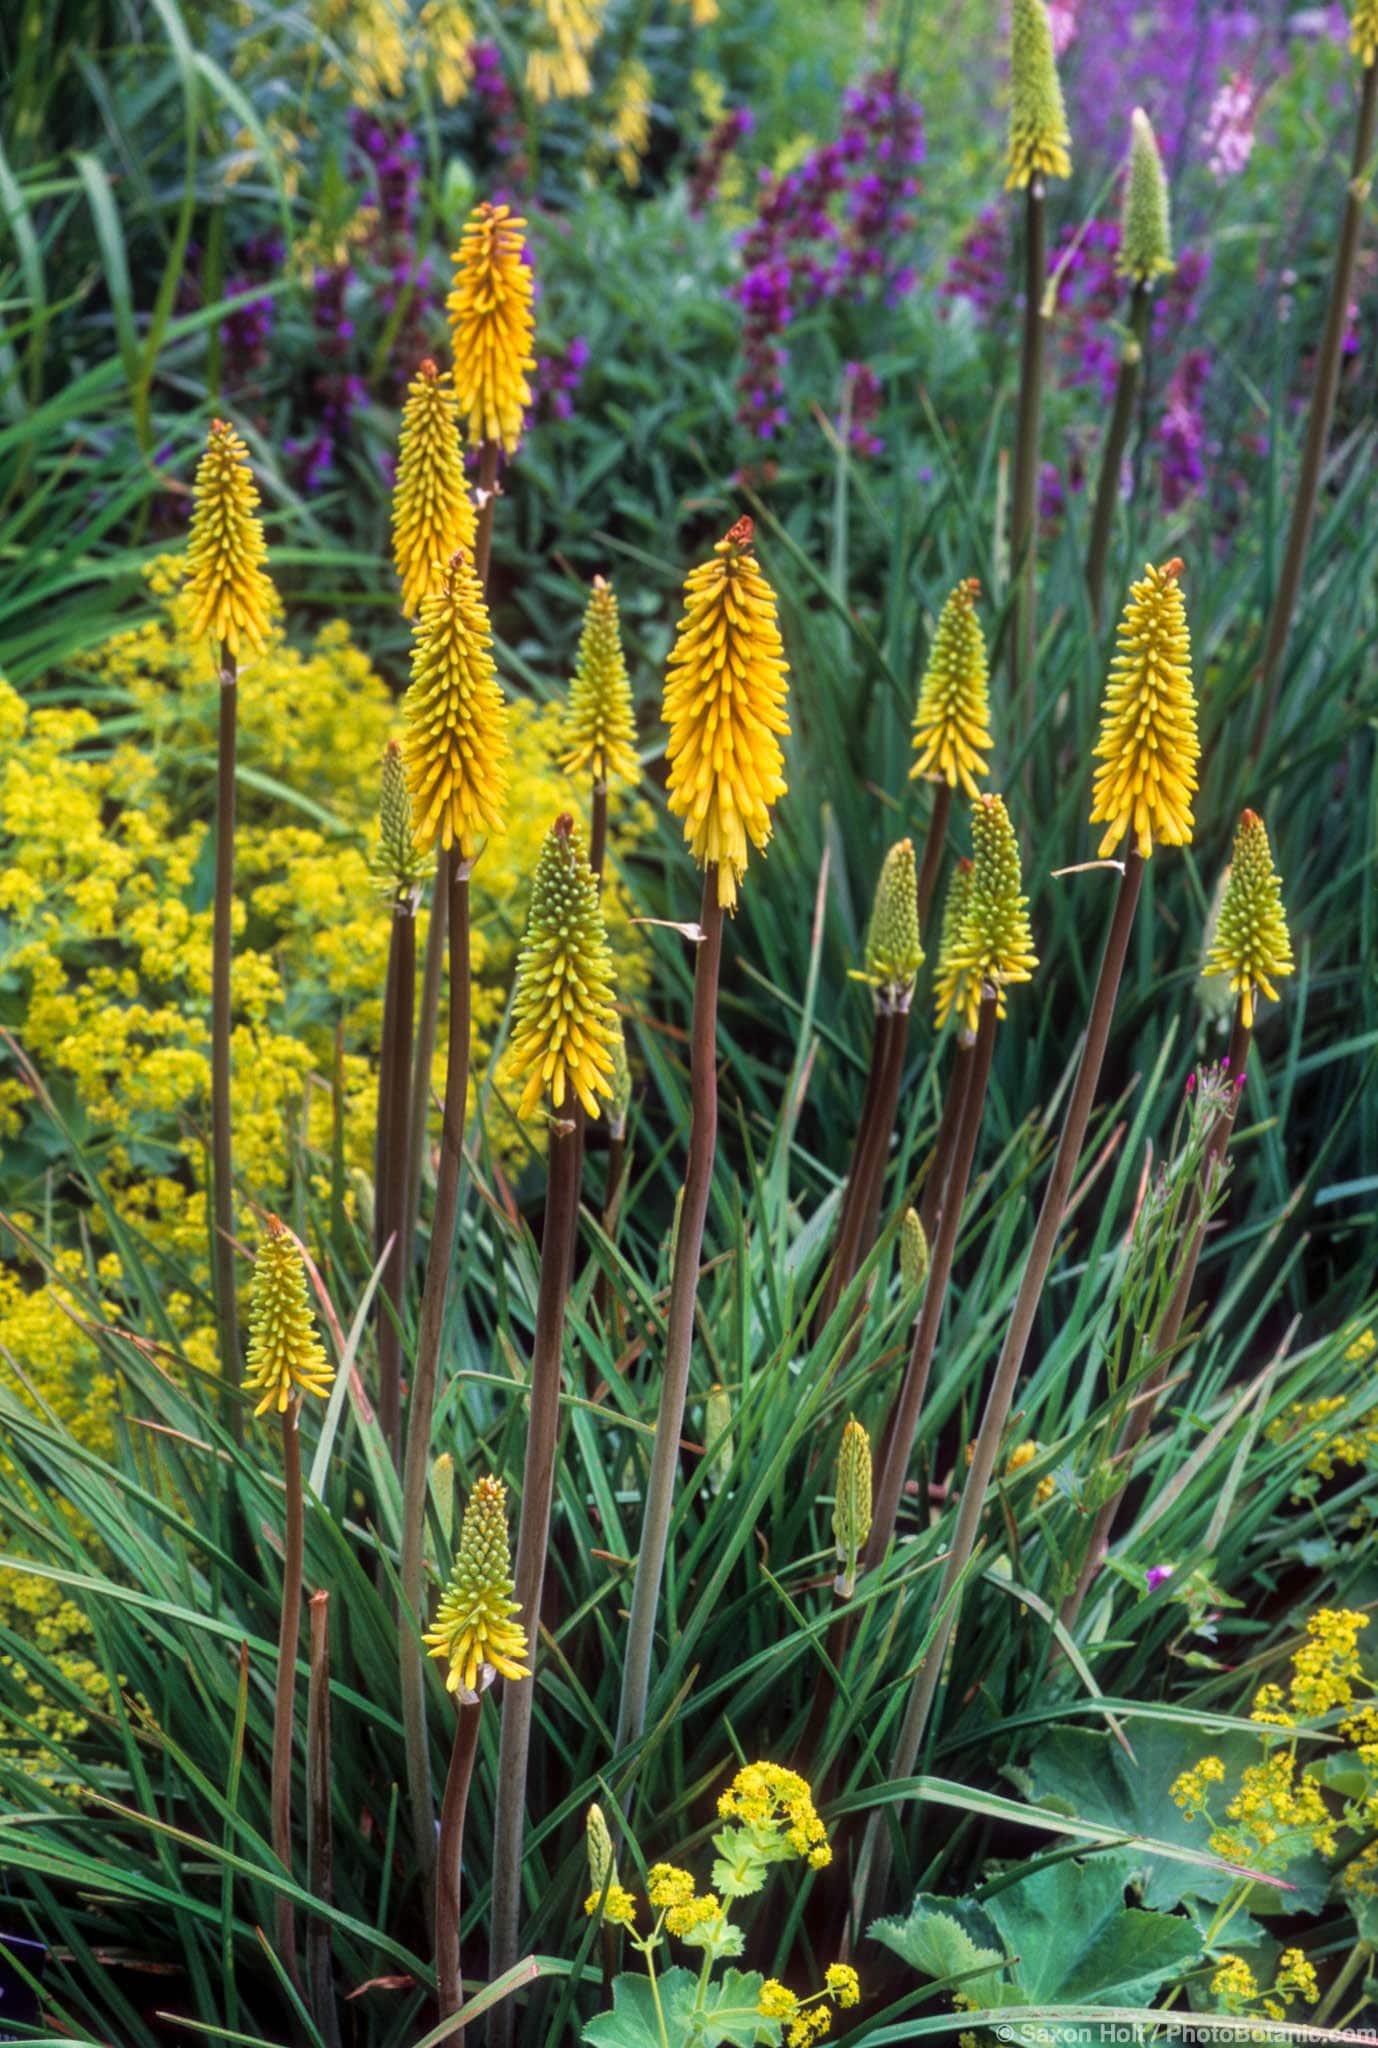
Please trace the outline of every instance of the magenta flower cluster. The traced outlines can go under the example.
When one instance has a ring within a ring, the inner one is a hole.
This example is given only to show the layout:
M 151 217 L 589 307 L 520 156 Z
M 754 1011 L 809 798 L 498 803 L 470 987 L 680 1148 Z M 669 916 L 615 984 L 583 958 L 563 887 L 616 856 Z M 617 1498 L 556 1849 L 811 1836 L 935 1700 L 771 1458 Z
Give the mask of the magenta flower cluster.
M 789 420 L 783 379 L 789 352 L 783 337 L 800 314 L 824 301 L 856 302 L 877 291 L 891 304 L 913 288 L 916 274 L 895 255 L 917 226 L 912 204 L 920 189 L 916 170 L 924 155 L 922 115 L 918 102 L 902 90 L 894 71 L 877 72 L 844 96 L 844 125 L 837 139 L 814 150 L 797 168 L 776 178 L 763 171 L 755 221 L 742 239 L 743 274 L 734 292 L 743 310 L 743 365 L 738 381 L 738 418 L 759 441 L 770 442 Z

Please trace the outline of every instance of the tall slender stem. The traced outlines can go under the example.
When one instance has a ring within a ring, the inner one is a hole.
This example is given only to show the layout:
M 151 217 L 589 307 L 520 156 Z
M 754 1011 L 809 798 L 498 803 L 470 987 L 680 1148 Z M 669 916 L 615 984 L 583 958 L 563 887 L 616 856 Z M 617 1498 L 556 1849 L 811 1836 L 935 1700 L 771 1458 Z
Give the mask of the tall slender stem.
M 1119 364 L 1110 422 L 1103 447 L 1086 568 L 1087 594 L 1096 627 L 1101 625 L 1104 583 L 1116 507 L 1119 501 L 1122 473 L 1141 376 L 1151 308 L 1151 289 L 1145 282 L 1135 282 L 1131 288 L 1127 333 Z
M 1192 1290 L 1208 1226 L 1212 1183 L 1232 1133 L 1252 1037 L 1251 1027 L 1244 1025 L 1241 1006 L 1237 1006 L 1228 1057 L 1229 1071 L 1236 1083 L 1228 1108 L 1218 1116 L 1206 1142 L 1198 1187 L 1188 1207 L 1183 1230 L 1184 1249 L 1178 1277 L 1150 1344 L 1151 1351 L 1158 1361 L 1139 1389 L 1139 1397 L 1124 1420 L 1115 1454 L 1122 1477 L 1114 1493 L 1098 1509 L 1076 1585 L 1062 1606 L 1060 1618 L 1067 1629 L 1074 1627 L 1089 1591 L 1105 1560 L 1118 1512 L 1130 1481 L 1135 1453 L 1150 1429 L 1160 1392 L 1171 1367 Z
M 963 1107 L 974 1052 L 974 1039 L 962 1034 L 955 1047 L 949 1084 L 934 1141 L 928 1173 L 924 1183 L 919 1212 L 925 1238 L 931 1243 L 941 1209 Z
M 573 1251 L 577 1235 L 582 1146 L 576 1122 L 552 1126 L 537 1306 L 531 1366 L 530 1400 L 514 1570 L 514 1595 L 534 1651 L 537 1643 L 553 1500 L 559 1418 L 564 1327 Z M 493 1894 L 490 1975 L 496 1979 L 517 1961 L 527 1775 L 534 1696 L 533 1682 L 504 1686 L 493 1844 Z M 495 2042 L 511 2039 L 511 2005 L 496 2010 L 489 2037 Z
M 409 1104 L 415 988 L 415 894 L 409 891 L 393 903 L 379 1068 L 375 1186 L 375 1248 L 379 1257 L 391 1238 L 392 1244 L 383 1276 L 378 1321 L 379 1419 L 396 1464 L 401 1458 L 400 1397 L 402 1370 L 401 1320 L 409 1261 L 410 1232 L 406 1215 Z
M 883 1560 L 893 1538 L 905 1478 L 924 1401 L 981 1124 L 993 1054 L 997 1005 L 992 992 L 983 999 L 971 1066 L 965 1084 L 961 1119 L 954 1147 L 949 1195 L 944 1203 L 906 1371 L 882 1440 L 881 1462 L 874 1489 L 872 1525 L 864 1559 L 865 1569 L 875 1569 Z
M 892 1044 L 899 1019 L 893 1008 L 875 1004 L 871 1055 L 849 1172 L 843 1189 L 829 1268 L 814 1321 L 815 1336 L 824 1329 L 864 1255 L 861 1233 L 877 1148 L 888 1149 L 899 1085 L 899 1072 L 895 1073 L 891 1090 Z M 899 1067 L 902 1073 L 902 1048 Z
M 456 1236 L 468 1079 L 470 1023 L 469 864 L 454 848 L 441 854 L 436 895 L 448 894 L 450 976 L 447 1062 L 440 1160 L 414 1367 L 409 1397 L 403 1480 L 399 1630 L 399 1672 L 413 1841 L 421 1875 L 429 1878 L 435 1858 L 435 1829 L 424 1699 L 424 1654 L 419 1631 L 424 1612 L 424 1559 L 432 1422 L 451 1267 Z
M 891 1763 L 891 1777 L 909 1776 L 919 1751 L 938 1686 L 956 1615 L 948 1604 L 970 1561 L 1023 1360 L 1061 1227 L 1096 1093 L 1142 880 L 1143 858 L 1133 849 L 1126 856 L 1076 1078 L 1015 1303 L 988 1396 L 958 1506 L 957 1520 L 934 1610 L 949 1609 L 918 1669 Z M 877 1839 L 876 1882 L 881 1881 L 884 1836 Z
M 689 1378 L 699 1266 L 710 1194 L 717 1135 L 717 1009 L 723 926 L 716 863 L 706 867 L 700 921 L 701 934 L 696 962 L 691 1044 L 691 1112 L 686 1169 L 674 1255 L 667 1320 L 665 1364 L 630 1615 L 616 1743 L 618 1751 L 638 1739 L 644 1727 L 655 1631 Z
M 333 1901 L 333 1854 L 329 1631 L 329 1592 L 321 1588 L 309 1598 L 309 1665 L 307 1725 L 307 1768 L 308 1832 L 307 1888 L 318 1904 L 328 1907 Z M 328 2048 L 340 2048 L 340 2029 L 334 1982 L 330 1921 L 318 1913 L 309 1919 L 306 1938 L 308 1989 L 315 2022 Z
M 1264 702 L 1250 752 L 1255 760 L 1262 751 L 1276 708 L 1283 663 L 1312 532 L 1321 475 L 1334 413 L 1347 322 L 1378 123 L 1378 64 L 1368 64 L 1363 74 L 1350 173 L 1335 260 L 1325 326 L 1313 380 L 1313 390 L 1300 468 L 1292 500 L 1292 515 L 1258 671 Z
M 951 784 L 939 780 L 934 786 L 934 798 L 916 890 L 918 922 L 921 935 L 925 932 L 945 848 L 953 794 Z
M 237 1389 L 240 1373 L 234 1235 L 231 1075 L 232 983 L 237 720 L 237 662 L 227 649 L 221 648 L 215 827 L 215 863 L 212 952 L 211 1112 L 213 1208 L 212 1266 L 219 1339 L 220 1369 L 227 1386 Z M 230 1425 L 237 1442 L 243 1439 L 242 1405 L 235 1399 L 230 1407 Z
M 292 1823 L 292 1772 L 296 1668 L 300 1636 L 304 1534 L 298 1399 L 293 1398 L 281 1416 L 284 1466 L 285 1538 L 273 1733 L 270 1806 L 273 1850 L 289 1881 L 293 1874 Z M 275 1914 L 278 1957 L 294 1983 L 299 1982 L 294 1905 L 290 1897 L 280 1891 L 276 1896 Z
M 463 1837 L 468 1797 L 477 1749 L 481 1704 L 480 1698 L 459 1702 L 453 1744 L 444 1792 L 438 1838 L 435 1885 L 435 1961 L 439 2018 L 446 2019 L 459 2011 L 463 2004 L 460 1939 Z M 449 2036 L 450 2048 L 463 2048 L 463 2029 Z
M 877 1236 L 886 1175 L 907 1050 L 910 1011 L 907 1003 L 892 1013 L 886 1066 L 876 1121 L 876 1131 L 867 1183 L 863 1191 L 853 1274 L 871 1251 Z
M 419 1010 L 417 1014 L 407 1129 L 406 1180 L 403 1221 L 408 1250 L 418 1221 L 431 1096 L 432 1074 L 448 924 L 448 894 L 444 887 L 443 857 L 438 863 L 423 961 Z
M 1046 266 L 1046 211 L 1043 178 L 1037 173 L 1030 180 L 1026 193 L 1024 318 L 1021 343 L 1020 382 L 1011 513 L 1011 566 L 1018 592 L 1009 640 L 1011 695 L 1016 704 L 1028 692 L 1023 709 L 1031 712 L 1035 611 L 1036 524 L 1045 329 L 1043 302 Z

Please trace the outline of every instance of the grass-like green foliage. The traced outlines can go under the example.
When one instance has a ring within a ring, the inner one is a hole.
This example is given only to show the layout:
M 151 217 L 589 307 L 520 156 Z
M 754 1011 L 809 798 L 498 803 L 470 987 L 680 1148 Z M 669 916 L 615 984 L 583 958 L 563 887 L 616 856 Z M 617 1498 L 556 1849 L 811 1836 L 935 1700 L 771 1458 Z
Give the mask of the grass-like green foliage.
M 989 2006 L 1134 2014 L 1169 1992 L 1214 2010 L 1214 1957 L 1245 1950 L 1269 1982 L 1278 1941 L 1302 1943 L 1350 2025 L 1378 1936 L 1371 1896 L 1344 1889 L 1335 1856 L 1239 1896 L 1170 1786 L 1208 1752 L 1242 1771 L 1260 1751 L 1251 1698 L 1284 1675 L 1305 1615 L 1377 1600 L 1369 1461 L 1378 1455 L 1372 1361 L 1344 1357 L 1373 1309 L 1378 1017 L 1372 423 L 1350 415 L 1323 495 L 1277 718 L 1252 762 L 1252 683 L 1291 486 L 1296 425 L 1289 405 L 1316 300 L 1273 318 L 1277 275 L 1307 241 L 1290 216 L 1261 282 L 1211 300 L 1209 342 L 1231 365 L 1230 458 L 1264 427 L 1269 448 L 1245 496 L 1164 515 L 1143 491 L 1118 514 L 1107 615 L 1146 556 L 1182 555 L 1200 687 L 1203 771 L 1195 845 L 1151 861 L 1120 995 L 1110 1059 L 922 1759 L 914 1781 L 886 1780 L 912 1673 L 940 1618 L 933 1612 L 965 1451 L 1016 1290 L 1082 1028 L 1114 878 L 1088 861 L 1090 750 L 1109 652 L 1086 604 L 1080 500 L 1039 560 L 1035 714 L 1017 723 L 998 692 L 991 785 L 1007 794 L 1023 853 L 1041 965 L 1033 988 L 1011 991 L 899 1544 L 859 1583 L 838 1636 L 831 1478 L 841 1430 L 880 1429 L 910 1345 L 896 1234 L 928 1156 L 952 1054 L 920 978 L 879 1241 L 829 1317 L 816 1326 L 868 1052 L 867 1001 L 849 972 L 885 850 L 923 836 L 926 798 L 907 780 L 912 699 L 943 596 L 979 575 L 993 639 L 1010 630 L 999 460 L 1015 417 L 1012 334 L 977 337 L 925 295 L 878 323 L 885 460 L 862 466 L 807 412 L 860 341 L 824 315 L 799 323 L 799 420 L 777 473 L 730 486 L 736 314 L 721 288 L 732 274 L 727 214 L 695 221 L 659 166 L 642 205 L 578 189 L 583 131 L 553 116 L 543 174 L 580 231 L 537 236 L 547 319 L 591 342 L 587 391 L 567 427 L 538 427 L 500 505 L 494 575 L 507 686 L 557 695 L 594 569 L 614 578 L 643 713 L 657 699 L 677 590 L 703 539 L 750 509 L 793 666 L 789 791 L 727 937 L 719 1015 L 720 1138 L 645 1737 L 614 1749 L 627 1606 L 664 1348 L 674 1204 L 687 1122 L 691 952 L 678 930 L 646 927 L 653 973 L 628 1022 L 636 1089 L 617 1217 L 602 1221 L 604 1150 L 595 1128 L 567 1329 L 547 1601 L 538 1641 L 520 1970 L 520 2040 L 561 2048 L 610 2003 L 588 1893 L 584 1815 L 598 1800 L 618 1834 L 621 1881 L 641 1854 L 706 1865 L 717 1795 L 740 1762 L 789 1761 L 812 1779 L 837 1854 L 828 1870 L 776 1874 L 769 1916 L 743 1908 L 747 1969 L 806 1987 L 834 1960 L 862 1819 L 902 1813 L 847 2042 L 899 2043 L 981 2022 L 950 2005 L 972 1983 Z M 285 1981 L 262 1931 L 285 1887 L 328 1943 L 345 2040 L 390 2048 L 427 2041 L 433 1955 L 411 1853 L 396 1689 L 400 1484 L 374 1412 L 375 1251 L 335 1158 L 296 1139 L 293 1218 L 322 1271 L 322 1328 L 338 1378 L 305 1440 L 307 1590 L 330 1590 L 333 1898 L 271 1854 L 268 1765 L 281 1556 L 281 1465 L 268 1438 L 235 1443 L 217 1380 L 183 1353 L 168 1301 L 203 1291 L 200 1265 L 149 1239 L 110 1198 L 106 1135 L 11 1052 L 28 1092 L 23 1208 L 5 1256 L 22 1291 L 58 1279 L 95 1350 L 110 1422 L 97 1445 L 46 1400 L 43 1342 L 8 1351 L 0 1373 L 0 1565 L 36 1589 L 33 1627 L 0 1630 L 0 1937 L 30 1931 L 51 1946 L 42 1992 L 50 2036 L 125 2048 L 196 2038 L 334 2048 L 325 2006 Z M 142 43 L 118 42 L 113 9 L 62 10 L 44 57 L 1 42 L 13 95 L 0 163 L 0 669 L 37 700 L 127 713 L 69 665 L 137 604 L 142 559 L 165 543 L 167 477 L 186 475 L 216 383 L 226 232 L 236 208 L 282 222 L 288 275 L 312 214 L 341 223 L 343 103 L 314 82 L 303 28 L 259 19 L 263 81 L 289 80 L 335 143 L 295 197 L 219 9 L 134 9 Z M 1171 1287 L 1183 1191 L 1133 1226 L 1153 1174 L 1172 1159 L 1186 1074 L 1223 1048 L 1229 1009 L 1200 978 L 1205 928 L 1240 809 L 1264 815 L 1283 878 L 1298 972 L 1259 1022 L 1231 1176 L 1109 1559 L 1070 1634 L 1057 1624 L 1097 1511 L 1120 1477 L 1110 1460 L 1146 1332 Z M 533 1162 L 513 1181 L 510 1118 L 480 1089 L 470 1124 L 434 1434 L 432 1591 L 448 1568 L 457 1496 L 522 1469 L 542 1176 Z M 405 637 L 386 570 L 386 504 L 370 462 L 309 500 L 282 456 L 290 393 L 269 374 L 253 451 L 297 634 L 352 610 L 384 672 L 400 680 Z M 498 1716 L 486 1712 L 465 1831 L 464 1956 L 481 1970 L 490 1882 Z M 626 881 L 648 918 L 696 915 L 697 878 L 659 801 Z M 818 54 L 791 42 L 763 73 L 764 3 L 712 44 L 725 80 L 781 94 L 809 84 Z M 936 249 L 1000 146 L 935 153 Z M 447 154 L 461 121 L 417 100 L 428 224 L 440 249 Z M 1298 1736 L 1337 1813 L 1368 1767 L 1329 1728 Z M 1098 1928 L 1095 1970 L 1052 1950 L 1029 1960 L 1047 1919 Z M 432 1777 L 441 1780 L 453 1730 L 441 1673 L 428 1669 Z M 212 254 L 206 305 L 175 297 L 192 228 Z M 285 359 L 311 337 L 296 284 L 282 286 Z M 377 394 L 360 432 L 387 447 L 396 419 Z M 1285 132 L 1309 136 L 1317 114 L 1291 85 Z M 251 176 L 223 180 L 241 127 L 254 138 Z M 1083 398 L 1049 398 L 1050 440 Z

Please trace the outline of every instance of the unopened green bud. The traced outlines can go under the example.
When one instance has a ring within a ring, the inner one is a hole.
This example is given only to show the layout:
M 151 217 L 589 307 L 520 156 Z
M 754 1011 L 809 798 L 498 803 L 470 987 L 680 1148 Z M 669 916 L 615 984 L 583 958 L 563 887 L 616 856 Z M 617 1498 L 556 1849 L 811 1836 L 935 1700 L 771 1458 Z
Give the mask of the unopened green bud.
M 860 1556 L 869 1538 L 872 1518 L 872 1457 L 869 1437 L 864 1427 L 852 1417 L 844 1429 L 837 1462 L 833 1526 L 841 1569 L 835 1581 L 835 1591 L 845 1599 L 854 1592 Z
M 604 1815 L 600 1806 L 595 1803 L 588 1808 L 586 1818 L 586 1841 L 591 1892 L 601 1895 L 608 1884 L 616 1881 L 617 1874 L 614 1844 Z
M 916 976 L 924 958 L 918 925 L 916 865 L 912 841 L 906 838 L 898 842 L 885 857 L 877 884 L 866 941 L 864 970 L 854 972 L 854 977 L 865 981 L 874 989 L 878 1002 L 889 1009 L 908 1009 Z
M 1154 131 L 1145 110 L 1135 107 L 1132 115 L 1129 159 L 1122 211 L 1121 245 L 1117 262 L 1118 272 L 1136 284 L 1149 285 L 1159 276 L 1170 274 L 1175 267 L 1171 244 L 1168 188 Z
M 624 1030 L 620 1025 L 615 1032 L 611 1048 L 612 1058 L 611 1080 L 612 1094 L 606 1113 L 606 1118 L 609 1134 L 612 1138 L 624 1138 L 632 1093 L 632 1076 L 627 1056 Z
M 899 1249 L 899 1263 L 902 1284 L 906 1294 L 919 1295 L 925 1286 L 929 1264 L 929 1246 L 919 1214 L 912 1206 L 906 1210 L 901 1227 Z
M 705 1406 L 705 1453 L 708 1469 L 707 1483 L 710 1491 L 715 1494 L 721 1491 L 730 1473 L 732 1461 L 732 1404 L 726 1389 L 719 1384 L 713 1384 L 708 1393 Z
M 381 893 L 399 903 L 414 903 L 429 862 L 418 846 L 413 833 L 413 813 L 400 746 L 394 739 L 387 744 L 382 763 L 377 837 L 371 866 Z
M 1011 105 L 1007 188 L 1026 188 L 1035 177 L 1057 176 L 1063 178 L 1071 176 L 1070 137 L 1056 64 L 1051 26 L 1045 0 L 1011 0 Z

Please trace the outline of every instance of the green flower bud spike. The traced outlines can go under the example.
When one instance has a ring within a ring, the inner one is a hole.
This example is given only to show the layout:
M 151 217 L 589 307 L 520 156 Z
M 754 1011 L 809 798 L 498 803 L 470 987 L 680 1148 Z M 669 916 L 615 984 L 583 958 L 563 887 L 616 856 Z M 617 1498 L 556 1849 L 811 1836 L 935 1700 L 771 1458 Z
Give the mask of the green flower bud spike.
M 1157 277 L 1170 274 L 1175 267 L 1171 241 L 1168 188 L 1154 130 L 1144 109 L 1136 107 L 1132 113 L 1129 160 L 1123 200 L 1121 242 L 1117 265 L 1119 274 L 1138 284 L 1151 285 Z
M 611 1046 L 612 1067 L 610 1077 L 612 1092 L 606 1115 L 609 1136 L 615 1140 L 625 1136 L 633 1088 L 631 1072 L 627 1056 L 624 1028 L 619 1024 Z
M 929 1262 L 929 1245 L 919 1214 L 913 1207 L 908 1207 L 902 1221 L 899 1244 L 899 1261 L 901 1282 L 906 1295 L 916 1296 L 922 1292 L 927 1278 Z
M 708 1489 L 715 1495 L 720 1492 L 730 1473 L 732 1461 L 732 1431 L 733 1413 L 730 1395 L 722 1385 L 715 1383 L 706 1396 L 704 1431 Z
M 599 1115 L 599 1098 L 611 1097 L 615 1048 L 621 1037 L 613 1005 L 612 966 L 597 883 L 585 860 L 571 816 L 563 814 L 546 837 L 534 878 L 525 936 L 518 956 L 510 1060 L 512 1075 L 524 1085 L 518 1116 L 531 1117 L 545 1096 L 556 1113 L 572 1114 L 576 1096 L 590 1119 Z
M 918 925 L 916 865 L 912 840 L 906 838 L 898 842 L 886 856 L 878 879 L 866 941 L 864 969 L 851 971 L 851 977 L 871 985 L 879 1007 L 894 1010 L 908 1010 L 914 982 L 924 958 Z
M 260 1397 L 254 1414 L 261 1417 L 272 1408 L 285 1415 L 292 1401 L 306 1394 L 326 1397 L 335 1375 L 317 1338 L 309 1304 L 306 1272 L 298 1245 L 276 1216 L 270 1216 L 254 1265 L 247 1368 L 243 1384 L 246 1390 Z
M 910 769 L 910 778 L 933 777 L 955 789 L 959 784 L 973 801 L 977 794 L 977 779 L 989 773 L 988 754 L 994 743 L 990 729 L 989 672 L 985 640 L 976 605 L 982 587 L 976 578 L 968 578 L 954 586 L 940 614 L 919 692 L 914 723 L 913 746 L 917 757 Z
M 973 862 L 969 904 L 953 957 L 961 982 L 960 1003 L 968 1030 L 977 1029 L 982 995 L 988 985 L 1001 992 L 1008 984 L 1029 981 L 1037 964 L 1028 917 L 1028 898 L 1023 894 L 1019 848 L 1002 798 L 997 795 L 983 795 L 972 812 Z
M 568 772 L 590 771 L 596 783 L 616 778 L 633 785 L 639 777 L 634 710 L 620 631 L 617 600 L 610 584 L 599 575 L 593 581 L 580 638 L 562 732 L 566 750 L 561 763 Z
M 431 864 L 416 842 L 411 801 L 400 743 L 390 739 L 383 756 L 376 842 L 371 865 L 381 893 L 393 900 L 415 895 Z
M 589 1806 L 586 1817 L 586 1839 L 590 1888 L 594 1893 L 601 1894 L 608 1883 L 616 1881 L 617 1871 L 615 1851 L 611 1834 L 601 1807 L 595 1803 Z
M 1204 975 L 1224 975 L 1240 999 L 1240 1020 L 1246 1029 L 1253 1028 L 1256 994 L 1278 1001 L 1274 982 L 1292 975 L 1294 963 L 1278 877 L 1264 823 L 1254 811 L 1246 809 L 1241 816 L 1234 840 L 1233 859 L 1212 944 L 1202 971 Z
M 960 1018 L 964 1018 L 966 1007 L 963 992 L 963 973 L 958 963 L 959 944 L 963 934 L 970 901 L 973 865 L 969 857 L 958 860 L 949 883 L 944 908 L 934 986 L 935 1000 L 935 1028 L 940 1029 L 954 1012 Z
M 1011 11 L 1011 102 L 1007 188 L 1026 188 L 1035 176 L 1071 176 L 1070 136 L 1056 64 L 1052 33 L 1045 0 L 1013 0 Z
M 850 1598 L 855 1589 L 859 1558 L 870 1536 L 872 1516 L 872 1457 L 869 1437 L 864 1427 L 852 1417 L 844 1428 L 837 1462 L 833 1526 L 840 1569 L 834 1588 L 842 1598 Z

